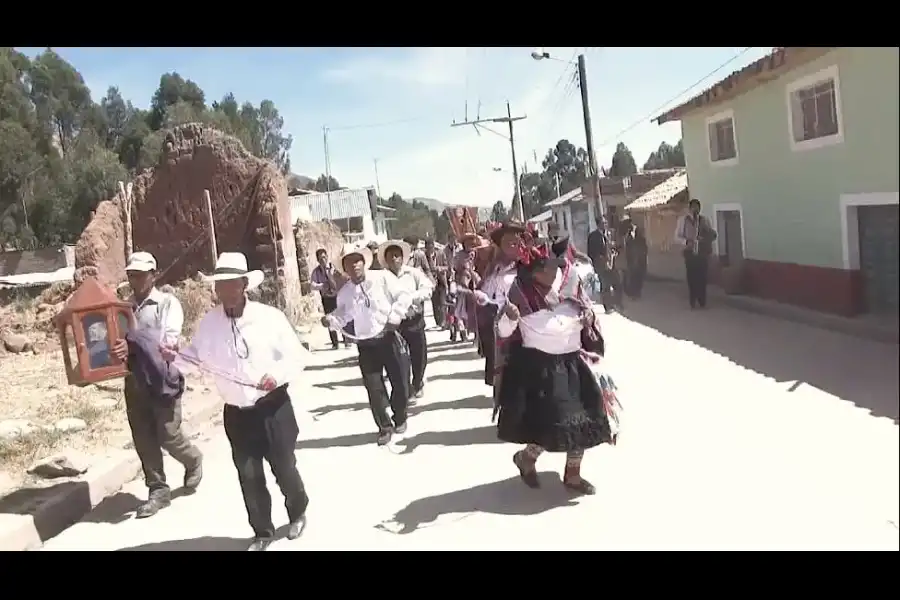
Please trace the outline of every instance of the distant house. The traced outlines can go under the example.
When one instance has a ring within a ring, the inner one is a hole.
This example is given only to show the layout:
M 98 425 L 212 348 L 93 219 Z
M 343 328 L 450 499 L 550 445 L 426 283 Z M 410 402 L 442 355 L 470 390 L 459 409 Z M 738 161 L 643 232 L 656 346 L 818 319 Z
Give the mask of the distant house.
M 600 184 L 601 196 L 608 212 L 607 217 L 610 224 L 615 225 L 621 218 L 628 205 L 676 173 L 683 170 L 683 168 L 666 169 L 642 171 L 628 176 L 605 176 L 600 178 Z
M 900 234 L 900 141 L 897 134 L 900 127 L 900 52 L 898 48 L 830 47 L 779 48 L 655 119 L 659 124 L 680 120 L 691 196 L 700 200 L 720 235 L 715 250 L 721 263 L 742 265 L 747 292 L 763 297 L 847 316 L 872 311 L 896 316 L 898 309 L 898 238 Z
M 678 218 L 686 212 L 689 197 L 687 172 L 683 169 L 679 169 L 669 173 L 668 178 L 625 205 L 624 209 L 638 226 L 642 228 L 648 243 L 648 274 L 668 279 L 683 279 L 685 271 L 682 252 L 684 246 L 674 241 Z
M 596 203 L 592 201 L 591 184 L 586 182 L 584 185 L 544 204 L 543 208 L 552 212 L 549 219 L 542 213 L 543 223 L 555 222 L 559 227 L 561 232 L 568 236 L 575 247 L 582 251 L 586 249 L 587 238 L 590 232 L 596 229 Z
M 347 241 L 385 239 L 389 236 L 390 222 L 394 219 L 391 215 L 394 209 L 378 204 L 374 187 L 354 189 L 343 189 L 330 192 L 296 193 L 290 196 L 292 223 L 301 220 L 330 221 L 342 231 Z

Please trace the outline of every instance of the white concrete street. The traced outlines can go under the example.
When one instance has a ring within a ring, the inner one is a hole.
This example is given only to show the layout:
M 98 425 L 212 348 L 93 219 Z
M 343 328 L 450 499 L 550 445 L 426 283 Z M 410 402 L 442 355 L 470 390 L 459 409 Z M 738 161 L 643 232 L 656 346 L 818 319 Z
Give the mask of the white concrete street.
M 310 493 L 309 526 L 301 540 L 275 542 L 271 550 L 359 550 L 850 549 L 898 549 L 898 348 L 718 306 L 692 313 L 680 295 L 648 285 L 645 299 L 628 306 L 625 315 L 602 316 L 610 370 L 618 384 L 625 411 L 621 444 L 588 452 L 582 473 L 599 488 L 597 496 L 571 499 L 560 483 L 563 455 L 545 455 L 538 461 L 544 488 L 531 491 L 520 482 L 510 457 L 517 447 L 497 442 L 480 361 L 471 344 L 449 345 L 446 333 L 432 331 L 426 397 L 413 409 L 408 433 L 383 449 L 375 445 L 372 421 L 355 362 L 355 349 L 316 351 L 316 362 L 292 391 L 302 434 L 297 453 L 300 471 Z M 134 520 L 130 513 L 146 492 L 141 480 L 131 483 L 82 521 L 45 545 L 46 550 L 243 550 L 250 534 L 228 444 L 220 425 L 201 446 L 206 456 L 204 481 L 196 495 L 174 499 L 173 505 L 150 519 Z M 287 522 L 280 493 L 269 475 L 276 524 Z M 171 481 L 181 482 L 182 468 L 171 460 L 167 468 Z

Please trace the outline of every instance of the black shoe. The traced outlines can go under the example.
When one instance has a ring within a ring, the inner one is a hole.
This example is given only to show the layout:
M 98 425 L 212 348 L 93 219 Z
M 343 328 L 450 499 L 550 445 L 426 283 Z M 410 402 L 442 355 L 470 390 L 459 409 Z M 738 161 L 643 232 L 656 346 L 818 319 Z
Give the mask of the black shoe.
M 270 537 L 260 538 L 262 537 L 255 537 L 247 549 L 247 551 L 266 551 L 271 544 L 274 540 Z
M 166 494 L 151 495 L 147 502 L 140 505 L 135 512 L 135 518 L 140 519 L 151 517 L 156 514 L 161 510 L 171 505 L 171 500 L 170 496 L 167 492 Z
M 334 350 L 338 350 L 340 346 L 338 346 L 340 345 L 336 342 L 332 344 L 332 349 Z
M 424 385 L 418 388 L 415 392 L 413 396 L 414 399 L 421 399 L 424 395 Z
M 306 527 L 307 523 L 306 516 L 304 515 L 290 524 L 287 536 L 288 540 L 294 540 L 299 538 L 303 533 Z
M 401 435 L 406 433 L 408 426 L 408 424 L 409 423 L 405 422 L 401 424 L 394 427 L 394 433 L 399 434 Z
M 379 433 L 376 441 L 377 445 L 382 446 L 386 445 L 391 442 L 392 436 L 392 430 L 384 430 Z
M 203 476 L 202 463 L 202 459 L 196 462 L 196 464 L 189 468 L 186 468 L 184 476 L 183 485 L 184 490 L 188 493 L 192 493 L 195 492 L 201 482 Z
M 527 463 L 528 462 L 523 451 L 519 451 L 514 454 L 513 459 L 514 463 L 518 469 L 521 478 L 526 485 L 532 489 L 536 489 L 540 488 L 540 484 L 534 464 L 531 464 L 530 469 Z

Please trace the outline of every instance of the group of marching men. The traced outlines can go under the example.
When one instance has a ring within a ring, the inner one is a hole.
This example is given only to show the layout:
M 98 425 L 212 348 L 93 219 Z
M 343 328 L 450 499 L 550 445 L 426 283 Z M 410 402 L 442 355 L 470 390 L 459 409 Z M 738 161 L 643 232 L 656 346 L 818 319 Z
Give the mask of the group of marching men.
M 512 457 L 523 481 L 530 487 L 540 487 L 534 463 L 543 451 L 567 453 L 563 483 L 572 493 L 593 494 L 596 488 L 580 475 L 584 450 L 605 443 L 615 443 L 618 430 L 618 403 L 614 381 L 597 367 L 605 348 L 586 285 L 574 266 L 578 253 L 565 236 L 540 239 L 533 230 L 513 222 L 492 225 L 480 235 L 475 231 L 456 242 L 452 237 L 439 253 L 429 241 L 421 251 L 409 240 L 391 240 L 375 248 L 347 247 L 333 266 L 322 253 L 313 286 L 334 298 L 328 301 L 322 323 L 336 335 L 353 323 L 352 337 L 358 347 L 360 369 L 377 429 L 377 444 L 388 445 L 393 435 L 406 433 L 409 401 L 423 396 L 427 355 L 423 304 L 431 298 L 437 323 L 450 330 L 452 339 L 468 340 L 468 332 L 474 332 L 480 353 L 485 359 L 484 382 L 493 388 L 494 415 L 500 440 L 526 445 Z M 391 386 L 390 394 L 384 382 L 384 372 Z M 343 279 L 338 286 L 337 271 Z
M 463 341 L 473 330 L 485 365 L 484 382 L 493 387 L 493 415 L 500 440 L 525 446 L 512 457 L 523 482 L 533 489 L 541 486 L 534 463 L 543 452 L 563 452 L 566 456 L 563 485 L 574 494 L 595 494 L 595 487 L 580 475 L 585 449 L 617 441 L 619 405 L 613 380 L 598 367 L 605 346 L 584 282 L 574 267 L 576 252 L 563 237 L 541 240 L 534 232 L 517 223 L 503 223 L 449 242 L 439 253 L 429 241 L 421 251 L 416 240 L 390 241 L 376 247 L 346 248 L 334 265 L 322 250 L 311 283 L 321 294 L 326 314 L 322 320 L 337 347 L 341 333 L 358 348 L 358 362 L 377 430 L 378 445 L 407 430 L 407 406 L 423 395 L 427 357 L 424 304 L 433 301 L 437 322 Z M 223 252 L 208 279 L 220 301 L 202 317 L 188 347 L 178 347 L 184 313 L 176 297 L 156 288 L 156 259 L 147 252 L 135 252 L 126 264 L 136 325 L 110 351 L 130 369 L 124 386 L 128 418 L 150 495 L 135 516 L 148 518 L 170 504 L 172 496 L 163 468 L 162 448 L 185 466 L 184 490 L 193 492 L 202 480 L 202 455 L 181 430 L 181 404 L 185 372 L 199 369 L 211 374 L 224 401 L 224 424 L 253 536 L 249 551 L 265 551 L 276 537 L 263 465 L 267 461 L 284 497 L 289 520 L 287 538 L 300 538 L 306 526 L 309 498 L 296 464 L 295 451 L 299 430 L 287 386 L 309 359 L 290 322 L 279 309 L 249 299 L 248 293 L 262 283 L 263 273 L 249 268 L 243 253 Z

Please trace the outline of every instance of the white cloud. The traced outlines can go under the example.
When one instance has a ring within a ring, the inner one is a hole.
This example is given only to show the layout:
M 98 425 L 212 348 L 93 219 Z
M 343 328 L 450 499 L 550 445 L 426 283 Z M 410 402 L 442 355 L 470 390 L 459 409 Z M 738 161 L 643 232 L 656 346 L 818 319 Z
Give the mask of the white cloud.
M 336 67 L 323 71 L 323 77 L 327 80 L 336 82 L 359 83 L 375 81 L 394 84 L 405 84 L 415 86 L 447 86 L 464 84 L 466 74 L 466 48 L 415 48 L 390 51 L 390 55 L 370 55 L 353 58 Z

